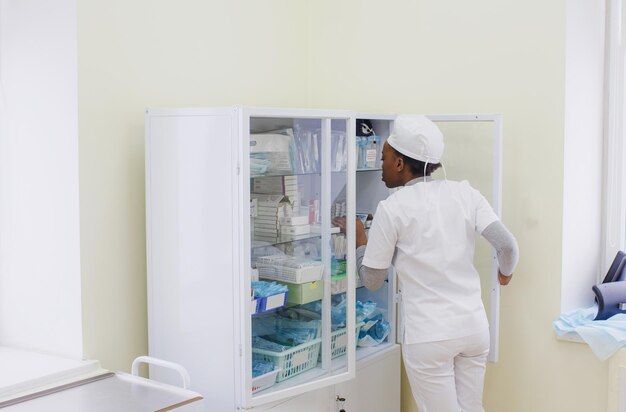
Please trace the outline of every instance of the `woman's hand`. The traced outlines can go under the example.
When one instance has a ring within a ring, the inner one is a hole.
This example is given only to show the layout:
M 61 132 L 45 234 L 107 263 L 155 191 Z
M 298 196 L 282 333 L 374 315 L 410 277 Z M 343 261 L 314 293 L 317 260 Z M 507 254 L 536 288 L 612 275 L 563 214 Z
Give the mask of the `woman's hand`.
M 498 280 L 500 285 L 505 286 L 509 283 L 513 275 L 512 274 L 508 276 L 503 275 L 499 270 L 498 272 Z
M 365 229 L 363 223 L 360 219 L 356 219 L 355 225 L 356 231 L 356 248 L 367 244 L 367 237 L 365 233 Z M 340 228 L 342 233 L 346 232 L 346 217 L 337 217 L 332 219 L 332 223 Z

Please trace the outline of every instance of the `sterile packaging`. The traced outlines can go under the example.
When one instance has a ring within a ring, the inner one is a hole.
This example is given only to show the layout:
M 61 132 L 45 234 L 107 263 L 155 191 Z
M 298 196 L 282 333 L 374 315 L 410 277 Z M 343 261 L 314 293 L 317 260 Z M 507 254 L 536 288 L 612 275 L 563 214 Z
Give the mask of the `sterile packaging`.
M 357 169 L 363 169 L 366 167 L 365 162 L 366 155 L 367 137 L 365 136 L 356 136 L 357 152 Z
M 386 339 L 390 332 L 390 327 L 389 323 L 386 319 L 386 310 L 376 307 L 375 302 L 367 301 L 363 306 L 364 324 L 359 332 L 358 347 L 368 347 L 375 346 L 381 343 Z
M 333 131 L 331 134 L 331 167 L 332 171 L 340 171 L 345 170 L 346 165 L 347 161 L 346 138 L 346 133 L 339 131 Z
M 294 173 L 314 173 L 320 170 L 319 166 L 321 137 L 319 130 L 309 130 L 302 128 L 298 125 L 294 134 L 295 150 L 295 158 Z
M 288 134 L 267 133 L 265 134 L 254 134 L 250 135 L 250 159 L 256 161 L 255 165 L 255 169 L 251 169 L 251 172 L 263 172 L 254 174 L 271 173 L 292 173 L 292 158 L 295 150 L 293 136 Z M 258 162 L 265 162 L 261 166 Z M 266 169 L 262 166 L 267 166 Z

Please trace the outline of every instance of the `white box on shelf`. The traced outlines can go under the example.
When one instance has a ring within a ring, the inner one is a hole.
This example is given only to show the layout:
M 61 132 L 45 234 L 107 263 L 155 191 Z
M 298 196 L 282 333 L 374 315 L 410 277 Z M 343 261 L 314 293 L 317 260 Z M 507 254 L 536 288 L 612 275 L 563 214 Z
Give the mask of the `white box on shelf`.
M 301 235 L 308 234 L 312 231 L 309 224 L 304 224 L 302 225 L 281 225 L 280 228 L 281 234 L 292 235 L 296 236 L 297 235 Z
M 312 224 L 311 227 L 311 233 L 320 233 L 322 232 L 322 228 L 320 224 Z M 333 234 L 340 233 L 340 227 L 332 226 L 330 228 L 330 233 Z
M 302 225 L 309 224 L 309 216 L 307 215 L 298 215 L 300 216 L 296 216 L 280 217 L 279 221 L 281 225 Z

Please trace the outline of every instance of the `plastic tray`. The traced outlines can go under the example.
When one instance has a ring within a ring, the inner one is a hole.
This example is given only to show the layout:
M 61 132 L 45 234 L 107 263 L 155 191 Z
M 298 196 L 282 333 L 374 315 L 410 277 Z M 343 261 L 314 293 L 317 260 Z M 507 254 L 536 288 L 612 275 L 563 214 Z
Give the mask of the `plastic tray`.
M 276 382 L 281 382 L 316 366 L 322 339 L 318 338 L 304 344 L 296 346 L 291 349 L 281 352 L 276 352 L 260 349 L 252 348 L 252 356 L 254 360 L 272 361 L 276 367 L 281 369 L 276 378 Z
M 331 359 L 344 355 L 346 353 L 347 345 L 348 338 L 346 332 L 346 328 L 342 329 L 339 329 L 331 333 Z M 358 322 L 355 327 L 355 345 L 358 340 L 358 336 L 361 328 L 364 324 L 363 322 Z M 320 355 L 321 358 L 321 352 Z
M 306 283 L 316 281 L 321 279 L 323 272 L 323 265 L 315 265 L 299 268 L 295 268 L 273 265 L 269 265 L 257 262 L 257 267 L 261 278 L 284 281 L 287 282 L 300 284 L 301 283 Z
M 252 378 L 252 382 L 251 389 L 253 394 L 261 391 L 273 386 L 276 381 L 276 378 L 281 369 L 277 368 L 272 371 L 262 375 Z
M 306 283 L 316 281 L 322 278 L 324 267 L 322 263 L 311 261 L 302 262 L 295 258 L 282 255 L 258 257 L 256 264 L 260 278 L 264 278 L 283 281 L 291 283 Z

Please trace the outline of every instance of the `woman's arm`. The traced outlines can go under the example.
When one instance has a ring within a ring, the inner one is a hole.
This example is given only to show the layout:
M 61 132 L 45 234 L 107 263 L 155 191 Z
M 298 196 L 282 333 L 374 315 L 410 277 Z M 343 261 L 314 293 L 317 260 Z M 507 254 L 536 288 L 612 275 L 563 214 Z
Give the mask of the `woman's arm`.
M 373 291 L 382 287 L 387 276 L 387 269 L 373 269 L 362 264 L 365 253 L 367 242 L 367 238 L 362 220 L 356 219 L 355 227 L 356 235 L 356 265 L 359 276 L 366 288 Z M 333 223 L 341 228 L 341 229 L 345 234 L 346 226 L 346 221 L 345 217 L 333 218 Z
M 495 221 L 486 227 L 481 234 L 496 250 L 499 268 L 498 278 L 501 285 L 508 285 L 519 259 L 519 251 L 516 239 L 500 221 Z
M 356 259 L 357 269 L 360 277 L 363 282 L 364 286 L 368 289 L 373 291 L 378 289 L 383 286 L 384 282 L 387 277 L 388 269 L 376 269 L 368 267 L 362 264 L 363 259 L 365 252 L 367 246 L 363 245 L 358 247 L 356 251 Z

